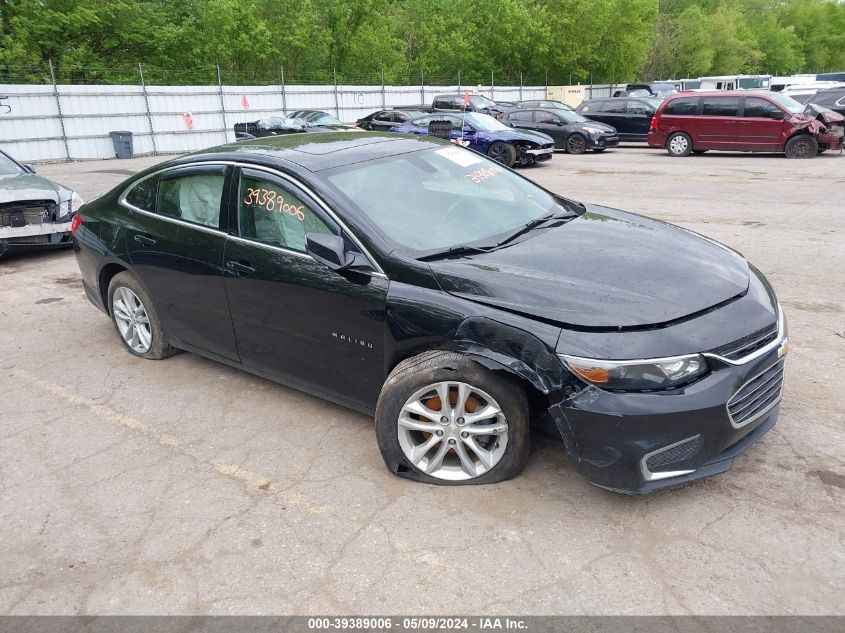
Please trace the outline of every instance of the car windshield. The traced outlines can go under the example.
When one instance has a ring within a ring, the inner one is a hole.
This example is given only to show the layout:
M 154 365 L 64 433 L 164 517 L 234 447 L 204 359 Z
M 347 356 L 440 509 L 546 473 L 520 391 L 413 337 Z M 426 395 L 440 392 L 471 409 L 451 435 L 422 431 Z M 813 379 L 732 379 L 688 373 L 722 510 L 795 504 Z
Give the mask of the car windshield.
M 484 108 L 488 108 L 496 105 L 494 102 L 488 98 L 480 95 L 470 97 L 470 102 L 473 107 Z
M 320 112 L 311 112 L 302 117 L 309 125 L 344 125 L 338 119 L 326 113 Z
M 788 96 L 778 93 L 766 94 L 770 99 L 785 109 L 794 114 L 802 113 L 805 109 L 805 106 L 794 99 Z
M 355 205 L 388 239 L 417 256 L 471 244 L 490 246 L 497 242 L 495 238 L 512 232 L 539 218 L 565 211 L 549 193 L 487 158 L 469 150 L 454 146 L 409 153 L 337 168 L 327 172 L 327 180 Z
M 20 167 L 12 160 L 8 157 L 1 153 L 0 154 L 0 175 L 15 175 L 23 173 Z
M 659 107 L 662 103 L 664 99 L 662 98 L 642 98 L 641 100 L 653 106 L 655 109 Z
M 483 131 L 492 132 L 506 130 L 510 130 L 512 129 L 490 115 L 478 113 L 467 113 L 465 116 L 465 121 L 474 127 Z

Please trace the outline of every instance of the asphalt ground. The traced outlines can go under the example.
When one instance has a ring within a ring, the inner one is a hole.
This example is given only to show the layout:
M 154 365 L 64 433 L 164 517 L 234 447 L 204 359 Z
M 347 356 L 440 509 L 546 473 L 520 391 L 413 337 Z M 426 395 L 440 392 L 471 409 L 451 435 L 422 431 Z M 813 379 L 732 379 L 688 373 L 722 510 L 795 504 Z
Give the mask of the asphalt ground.
M 679 159 L 636 145 L 600 154 L 562 155 L 522 173 L 567 196 L 646 214 L 704 233 L 744 253 L 771 280 L 788 315 L 791 345 L 780 422 L 724 475 L 645 498 L 620 496 L 590 486 L 571 470 L 559 442 L 536 434 L 528 467 L 513 481 L 486 487 L 433 487 L 398 479 L 383 467 L 370 418 L 186 352 L 162 362 L 143 361 L 124 352 L 110 321 L 85 300 L 72 251 L 11 256 L 0 264 L 0 614 L 759 614 L 845 614 L 845 380 L 845 157 L 827 153 L 813 160 L 712 153 Z M 165 156 L 39 166 L 38 171 L 91 198 Z

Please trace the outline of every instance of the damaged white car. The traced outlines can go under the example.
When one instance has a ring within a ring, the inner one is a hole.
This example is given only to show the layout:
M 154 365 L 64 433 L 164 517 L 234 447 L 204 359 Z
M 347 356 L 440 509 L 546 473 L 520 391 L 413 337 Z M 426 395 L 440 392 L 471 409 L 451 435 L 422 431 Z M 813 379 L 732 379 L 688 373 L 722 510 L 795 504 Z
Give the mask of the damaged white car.
M 71 245 L 71 220 L 84 201 L 76 192 L 35 174 L 35 170 L 29 165 L 21 164 L 0 149 L 0 258 L 11 250 L 55 248 Z

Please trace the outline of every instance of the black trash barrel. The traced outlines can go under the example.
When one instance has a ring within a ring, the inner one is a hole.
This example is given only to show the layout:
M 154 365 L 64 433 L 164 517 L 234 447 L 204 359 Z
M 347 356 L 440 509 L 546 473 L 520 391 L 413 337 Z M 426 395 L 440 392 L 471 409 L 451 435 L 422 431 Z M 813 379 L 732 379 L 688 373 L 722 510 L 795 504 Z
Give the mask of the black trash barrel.
M 115 153 L 118 159 L 130 159 L 134 157 L 133 144 L 133 136 L 131 131 L 112 131 L 109 133 L 113 143 Z

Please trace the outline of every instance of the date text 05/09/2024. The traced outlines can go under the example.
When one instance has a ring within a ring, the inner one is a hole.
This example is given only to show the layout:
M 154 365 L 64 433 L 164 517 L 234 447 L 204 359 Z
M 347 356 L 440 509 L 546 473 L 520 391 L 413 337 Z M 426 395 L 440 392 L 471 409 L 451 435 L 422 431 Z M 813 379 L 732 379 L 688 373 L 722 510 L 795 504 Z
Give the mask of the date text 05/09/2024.
M 420 630 L 424 631 L 459 630 L 474 630 L 483 631 L 506 630 L 527 630 L 527 623 L 520 618 L 502 617 L 431 617 L 317 617 L 309 618 L 307 625 L 309 630 L 319 631 L 336 630 L 388 630 L 409 631 Z

